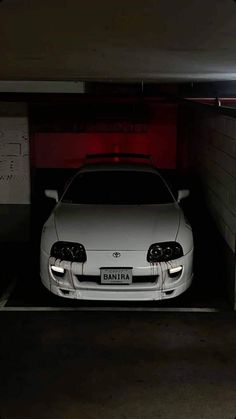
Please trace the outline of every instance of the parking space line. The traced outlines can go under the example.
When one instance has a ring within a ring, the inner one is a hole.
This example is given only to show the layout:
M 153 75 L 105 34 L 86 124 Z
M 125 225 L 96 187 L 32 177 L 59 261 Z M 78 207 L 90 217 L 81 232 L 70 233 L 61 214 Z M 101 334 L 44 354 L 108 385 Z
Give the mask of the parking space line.
M 211 313 L 225 311 L 231 311 L 229 310 L 216 308 L 200 307 L 189 308 L 181 307 L 121 307 L 10 307 L 0 306 L 0 311 L 28 311 L 43 312 L 58 311 L 87 312 L 91 311 L 92 312 L 96 311 L 105 312 L 109 311 L 112 312 L 192 312 L 207 313 Z
M 12 280 L 6 289 L 2 294 L 0 297 L 0 309 L 4 308 L 8 301 L 10 297 L 16 286 L 17 282 L 17 278 L 13 278 Z

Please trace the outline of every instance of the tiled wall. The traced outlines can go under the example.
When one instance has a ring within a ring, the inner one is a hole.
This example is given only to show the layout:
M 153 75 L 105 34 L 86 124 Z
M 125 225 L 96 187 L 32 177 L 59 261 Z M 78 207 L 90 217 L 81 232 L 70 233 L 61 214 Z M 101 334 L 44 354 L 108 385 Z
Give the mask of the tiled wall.
M 195 111 L 193 117 L 191 149 L 191 164 L 199 175 L 202 181 L 203 186 L 208 207 L 213 216 L 217 226 L 221 234 L 232 251 L 235 253 L 236 225 L 236 118 L 226 116 L 216 112 L 211 112 Z
M 203 225 L 205 232 L 204 240 L 208 241 L 210 246 L 217 246 L 216 253 L 220 259 L 212 258 L 209 262 L 219 266 L 220 278 L 222 282 L 222 287 L 226 286 L 227 294 L 236 311 L 236 260 L 235 256 L 236 252 L 235 246 L 236 236 L 236 118 L 225 115 L 218 110 L 208 110 L 197 107 L 188 107 L 180 110 L 178 141 L 179 143 L 179 167 L 186 173 L 191 174 L 191 179 L 195 181 L 193 188 L 197 186 L 194 197 L 194 212 L 199 213 L 204 217 L 204 212 L 199 211 L 203 201 L 203 208 L 207 207 L 209 213 L 212 217 L 217 239 L 216 242 L 212 235 L 212 231 L 208 230 L 208 225 L 204 224 L 205 220 L 200 221 L 199 228 Z M 219 241 L 217 238 L 223 238 Z

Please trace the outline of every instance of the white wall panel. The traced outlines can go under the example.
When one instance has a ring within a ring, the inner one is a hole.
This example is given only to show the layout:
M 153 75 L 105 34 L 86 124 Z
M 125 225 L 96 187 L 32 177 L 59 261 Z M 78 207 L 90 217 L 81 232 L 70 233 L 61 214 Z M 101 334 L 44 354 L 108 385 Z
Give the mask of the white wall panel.
M 29 153 L 29 140 L 28 123 L 27 108 L 25 104 L 4 103 L 0 103 L 0 204 L 30 204 L 30 176 Z

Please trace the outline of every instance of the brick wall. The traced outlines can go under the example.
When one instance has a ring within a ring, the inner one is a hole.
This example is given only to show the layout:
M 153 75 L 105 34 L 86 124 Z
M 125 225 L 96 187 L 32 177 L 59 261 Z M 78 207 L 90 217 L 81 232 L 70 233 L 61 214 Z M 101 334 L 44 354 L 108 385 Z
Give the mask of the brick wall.
M 193 194 L 192 192 L 193 211 L 199 219 L 197 228 L 202 230 L 200 239 L 204 241 L 205 251 L 209 252 L 206 246 L 211 246 L 210 261 L 214 266 L 218 266 L 218 279 L 227 292 L 229 298 L 236 311 L 236 261 L 235 257 L 236 223 L 236 118 L 227 116 L 216 110 L 206 110 L 202 108 L 186 107 L 180 109 L 179 114 L 178 147 L 178 167 L 186 174 L 191 174 Z M 213 286 L 216 279 L 210 269 L 209 280 Z M 208 258 L 205 263 L 210 263 Z
M 232 251 L 235 253 L 236 223 L 236 118 L 223 115 L 217 112 L 205 112 L 197 110 L 193 114 L 192 136 L 190 149 L 191 157 L 190 162 L 191 166 L 200 177 L 205 196 L 207 205 L 221 234 Z

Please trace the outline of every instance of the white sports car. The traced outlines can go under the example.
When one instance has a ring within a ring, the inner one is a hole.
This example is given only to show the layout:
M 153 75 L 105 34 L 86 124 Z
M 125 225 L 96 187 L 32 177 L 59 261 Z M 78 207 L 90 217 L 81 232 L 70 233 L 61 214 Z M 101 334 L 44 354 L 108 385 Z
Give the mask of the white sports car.
M 176 297 L 185 291 L 192 282 L 193 246 L 192 230 L 179 205 L 180 200 L 188 195 L 189 190 L 180 190 L 176 199 L 165 181 L 154 167 L 142 164 L 107 163 L 84 166 L 74 177 L 59 200 L 57 190 L 46 190 L 45 195 L 56 200 L 57 204 L 43 228 L 41 239 L 41 260 L 40 267 L 42 284 L 53 293 L 62 297 L 91 300 L 158 300 Z

